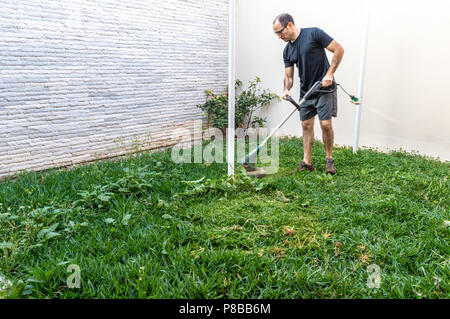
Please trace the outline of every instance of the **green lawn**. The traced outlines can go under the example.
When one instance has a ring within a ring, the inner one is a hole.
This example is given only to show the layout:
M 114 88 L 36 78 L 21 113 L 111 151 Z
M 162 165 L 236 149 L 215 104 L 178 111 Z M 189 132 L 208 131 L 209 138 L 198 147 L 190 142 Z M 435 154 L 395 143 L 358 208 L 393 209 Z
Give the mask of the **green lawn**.
M 289 173 L 297 166 L 302 153 L 301 139 L 292 138 L 280 141 L 280 169 L 277 174 L 258 180 L 238 174 L 234 181 L 225 178 L 226 164 L 174 164 L 170 158 L 170 152 L 148 153 L 118 161 L 100 162 L 66 171 L 54 170 L 43 173 L 23 173 L 14 181 L 0 181 L 0 297 L 32 298 L 450 298 L 449 221 L 449 163 L 402 152 L 387 154 L 365 149 L 354 156 L 350 148 L 335 148 L 334 155 L 338 174 L 332 177 L 324 174 L 324 153 L 322 144 L 316 140 L 313 157 L 317 170 L 313 172 Z M 73 274 L 67 271 L 70 264 L 79 265 L 82 288 L 69 288 L 66 281 Z M 380 288 L 374 287 L 375 273 L 369 265 L 379 266 Z

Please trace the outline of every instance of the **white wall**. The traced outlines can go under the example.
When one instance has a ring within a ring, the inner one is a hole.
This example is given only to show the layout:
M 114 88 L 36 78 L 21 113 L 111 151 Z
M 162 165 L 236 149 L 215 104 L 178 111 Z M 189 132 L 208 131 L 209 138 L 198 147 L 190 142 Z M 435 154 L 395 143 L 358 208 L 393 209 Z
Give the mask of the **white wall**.
M 69 1 L 47 0 L 32 0 L 22 1 L 0 0 L 0 177 L 10 175 L 20 170 L 38 170 L 120 155 L 132 151 L 138 143 L 141 149 L 151 149 L 176 143 L 177 139 L 171 139 L 172 132 L 176 138 L 181 128 L 193 130 L 193 120 L 204 118 L 203 112 L 195 105 L 205 102 L 205 89 L 223 90 L 227 84 L 228 0 L 187 1 L 183 0 L 74 0 Z
M 361 119 L 360 146 L 376 147 L 380 149 L 393 149 L 416 150 L 423 154 L 450 161 L 450 127 L 448 123 L 450 112 L 450 96 L 448 92 L 450 68 L 447 57 L 450 47 L 450 21 L 448 17 L 450 2 L 445 0 L 420 1 L 416 0 L 372 0 L 370 17 L 368 51 L 365 77 L 364 100 Z M 237 77 L 245 82 L 257 75 L 262 78 L 262 86 L 282 95 L 284 68 L 282 53 L 285 43 L 273 34 L 272 22 L 279 13 L 286 12 L 292 15 L 298 27 L 320 27 L 342 45 L 345 51 L 344 57 L 335 75 L 337 82 L 342 84 L 347 91 L 356 95 L 358 88 L 359 70 L 366 0 L 323 0 L 319 2 L 300 0 L 237 0 Z M 338 91 L 338 117 L 333 120 L 335 132 L 335 143 L 341 145 L 353 145 L 355 114 L 355 108 L 343 92 Z M 272 103 L 260 113 L 268 118 L 268 126 L 273 127 L 288 113 L 292 106 L 286 101 Z M 294 114 L 281 130 L 280 134 L 301 135 L 301 127 L 298 114 Z M 297 68 L 292 93 L 297 99 L 300 93 Z M 321 138 L 320 128 L 316 120 L 316 138 Z M 327 51 L 330 62 L 333 54 Z

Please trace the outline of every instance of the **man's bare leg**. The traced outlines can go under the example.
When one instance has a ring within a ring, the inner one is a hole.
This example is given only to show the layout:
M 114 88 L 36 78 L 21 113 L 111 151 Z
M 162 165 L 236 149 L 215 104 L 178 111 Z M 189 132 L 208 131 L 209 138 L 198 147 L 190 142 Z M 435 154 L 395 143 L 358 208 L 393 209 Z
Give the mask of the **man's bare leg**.
M 302 121 L 303 136 L 303 140 L 304 156 L 303 161 L 308 165 L 310 165 L 312 161 L 312 151 L 314 140 L 314 121 L 315 117 L 312 118 L 308 120 Z
M 322 139 L 323 141 L 326 154 L 326 158 L 332 158 L 332 153 L 334 142 L 334 134 L 332 126 L 332 119 L 328 120 L 320 121 L 320 123 L 322 131 Z

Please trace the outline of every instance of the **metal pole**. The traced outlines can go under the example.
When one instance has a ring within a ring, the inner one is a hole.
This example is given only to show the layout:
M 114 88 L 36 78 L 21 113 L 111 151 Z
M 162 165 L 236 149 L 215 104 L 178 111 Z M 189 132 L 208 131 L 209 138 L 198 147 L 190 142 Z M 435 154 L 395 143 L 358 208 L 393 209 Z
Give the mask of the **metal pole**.
M 359 137 L 360 124 L 361 112 L 361 107 L 363 103 L 363 94 L 364 80 L 366 59 L 367 51 L 368 35 L 369 19 L 371 3 L 371 0 L 368 0 L 367 5 L 367 10 L 365 22 L 364 27 L 364 31 L 362 47 L 362 52 L 360 66 L 360 72 L 358 93 L 358 97 L 360 102 L 357 106 L 357 109 L 355 121 L 354 141 L 353 148 L 353 153 L 356 153 L 358 149 Z
M 228 62 L 229 66 L 228 75 L 228 119 L 227 142 L 227 154 L 228 174 L 229 176 L 234 175 L 234 165 L 235 167 L 234 157 L 235 151 L 234 153 L 235 119 L 235 51 L 235 24 L 236 4 L 236 0 L 230 0 L 229 5 L 229 45 Z

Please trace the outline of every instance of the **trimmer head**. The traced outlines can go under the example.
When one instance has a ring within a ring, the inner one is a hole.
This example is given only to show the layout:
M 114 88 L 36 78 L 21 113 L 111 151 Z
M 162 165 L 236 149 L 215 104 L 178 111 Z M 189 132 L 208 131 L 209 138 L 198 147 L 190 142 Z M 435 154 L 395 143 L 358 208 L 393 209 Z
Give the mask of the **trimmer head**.
M 360 103 L 359 99 L 358 98 L 354 96 L 350 96 L 351 98 L 351 103 L 356 104 L 354 105 L 359 105 Z
M 247 163 L 244 163 L 242 164 L 246 171 L 246 173 L 248 176 L 260 178 L 266 176 L 266 174 L 265 169 L 252 166 L 251 165 Z

